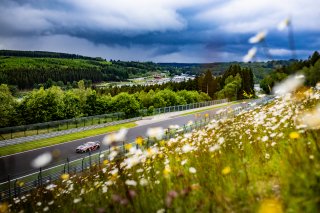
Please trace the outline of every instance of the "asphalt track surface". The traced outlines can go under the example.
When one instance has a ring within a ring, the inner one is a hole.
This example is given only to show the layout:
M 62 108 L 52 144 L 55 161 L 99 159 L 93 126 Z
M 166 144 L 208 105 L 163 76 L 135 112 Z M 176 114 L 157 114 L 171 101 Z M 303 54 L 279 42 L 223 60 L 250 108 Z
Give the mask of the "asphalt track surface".
M 105 135 L 97 135 L 60 144 L 28 151 L 8 156 L 0 157 L 0 183 L 6 181 L 9 174 L 11 179 L 17 178 L 38 171 L 38 169 L 34 169 L 31 165 L 31 161 L 37 157 L 45 152 L 52 152 L 56 150 L 60 153 L 59 157 L 53 158 L 50 164 L 43 169 L 47 168 L 64 163 L 65 163 L 67 158 L 71 160 L 82 158 L 89 155 L 87 154 L 83 154 L 75 153 L 76 147 L 86 142 L 91 141 L 102 141 Z M 171 125 L 177 125 L 182 126 L 190 121 L 190 120 L 195 121 L 196 119 L 194 115 L 196 113 L 184 116 L 179 116 L 153 123 L 139 126 L 129 129 L 127 134 L 126 141 L 131 142 L 135 140 L 139 136 L 144 137 L 148 128 L 156 127 L 160 127 L 167 128 Z M 228 107 L 223 105 L 222 107 L 209 110 L 199 113 L 201 114 L 210 113 L 208 114 L 214 113 L 220 109 Z M 233 105 L 229 106 L 235 108 L 241 106 L 243 107 L 247 105 L 247 103 L 241 103 Z M 109 147 L 105 145 L 101 144 L 100 150 L 107 150 Z

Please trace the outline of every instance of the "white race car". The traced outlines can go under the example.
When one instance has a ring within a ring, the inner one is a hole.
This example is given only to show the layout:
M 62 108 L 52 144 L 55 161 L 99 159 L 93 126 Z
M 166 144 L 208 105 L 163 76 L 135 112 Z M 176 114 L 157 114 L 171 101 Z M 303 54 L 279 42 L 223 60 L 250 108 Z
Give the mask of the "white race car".
M 100 142 L 88 142 L 84 143 L 84 144 L 77 147 L 76 150 L 77 153 L 83 153 L 88 151 L 92 151 L 96 150 L 100 148 Z

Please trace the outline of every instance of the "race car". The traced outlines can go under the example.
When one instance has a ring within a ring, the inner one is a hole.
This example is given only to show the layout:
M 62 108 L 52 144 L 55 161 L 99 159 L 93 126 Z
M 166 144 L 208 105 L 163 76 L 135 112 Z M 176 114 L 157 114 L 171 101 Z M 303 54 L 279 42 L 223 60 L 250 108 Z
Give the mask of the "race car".
M 77 147 L 76 150 L 77 153 L 83 153 L 88 151 L 92 151 L 96 150 L 100 148 L 100 142 L 88 142 L 84 143 L 84 144 Z

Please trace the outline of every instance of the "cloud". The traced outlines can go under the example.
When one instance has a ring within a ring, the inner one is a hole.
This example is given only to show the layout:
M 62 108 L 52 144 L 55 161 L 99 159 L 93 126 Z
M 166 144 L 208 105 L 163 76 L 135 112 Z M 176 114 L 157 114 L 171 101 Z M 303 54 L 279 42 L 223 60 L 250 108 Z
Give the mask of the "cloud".
M 278 48 L 273 48 L 269 50 L 270 54 L 274 55 L 275 56 L 282 56 L 291 55 L 292 53 L 292 51 L 288 49 Z
M 212 21 L 220 23 L 220 29 L 227 32 L 238 33 L 246 33 L 250 32 L 254 33 L 263 29 L 274 29 L 280 21 L 289 16 L 291 17 L 296 30 L 319 30 L 318 23 L 313 20 L 318 20 L 320 17 L 320 13 L 315 11 L 315 7 L 320 5 L 314 1 L 296 0 L 261 0 L 257 1 L 253 0 L 232 0 L 218 5 L 214 5 L 210 8 L 198 14 L 196 18 L 202 21 L 212 22 Z
M 253 45 L 248 44 L 248 39 L 264 28 L 269 31 L 266 40 L 272 54 L 277 58 L 283 59 L 290 58 L 287 31 L 278 32 L 276 29 L 278 22 L 291 15 L 294 29 L 297 53 L 300 57 L 306 57 L 319 46 L 320 31 L 317 21 L 320 17 L 320 13 L 317 12 L 317 3 L 309 1 L 295 0 L 291 1 L 267 0 L 256 1 L 248 0 L 232 0 L 228 1 L 216 0 L 138 0 L 134 1 L 128 0 L 107 1 L 103 0 L 93 0 L 89 2 L 85 0 L 53 0 L 49 1 L 29 0 L 2 0 L 0 4 L 0 48 L 32 50 L 42 50 L 75 53 L 84 55 L 105 57 L 111 59 L 150 61 L 202 62 L 243 60 L 241 59 Z M 259 45 L 257 57 L 260 61 L 265 59 Z

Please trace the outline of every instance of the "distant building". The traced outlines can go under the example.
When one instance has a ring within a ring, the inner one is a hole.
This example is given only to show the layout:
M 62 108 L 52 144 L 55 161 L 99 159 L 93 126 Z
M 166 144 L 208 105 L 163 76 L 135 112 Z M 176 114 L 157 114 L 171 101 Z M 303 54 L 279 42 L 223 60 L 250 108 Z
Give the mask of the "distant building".
M 254 90 L 257 92 L 263 91 L 262 90 L 260 86 L 260 84 L 254 84 Z
M 196 77 L 185 74 L 180 74 L 182 75 L 178 76 L 177 75 L 172 78 L 171 81 L 174 82 L 179 82 L 188 81 L 190 79 L 192 80 Z

